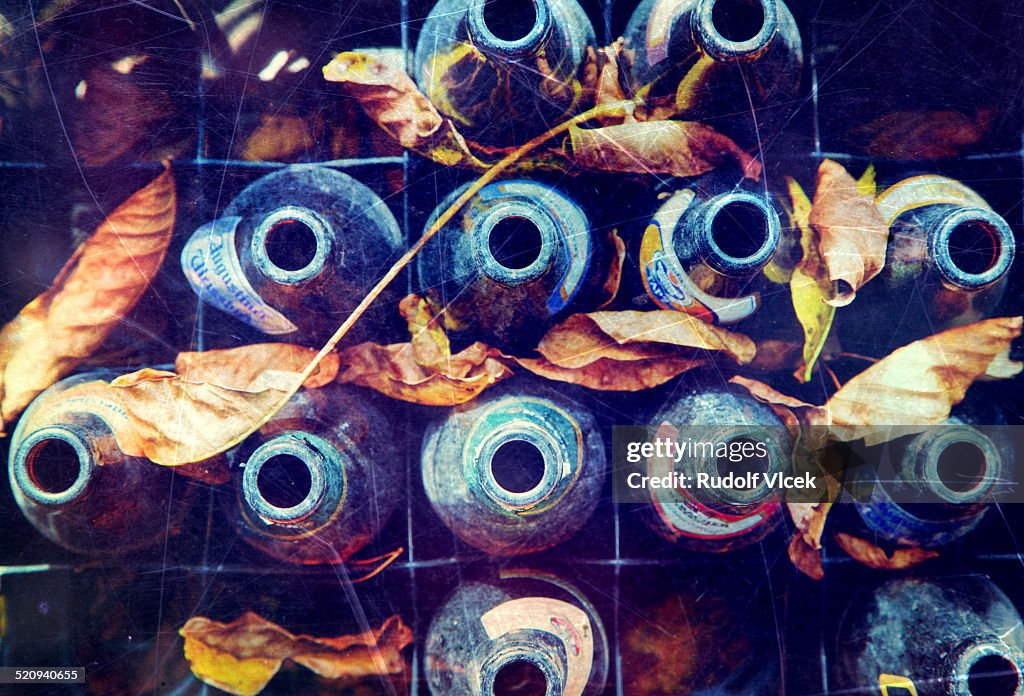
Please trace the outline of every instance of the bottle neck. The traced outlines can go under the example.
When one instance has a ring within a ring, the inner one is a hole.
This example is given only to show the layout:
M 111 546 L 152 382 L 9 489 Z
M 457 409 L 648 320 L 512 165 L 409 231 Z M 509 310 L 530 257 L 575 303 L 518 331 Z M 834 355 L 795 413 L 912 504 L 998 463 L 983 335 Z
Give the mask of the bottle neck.
M 545 47 L 553 33 L 555 20 L 548 0 L 471 0 L 467 13 L 467 29 L 471 42 L 483 51 L 505 60 L 519 60 L 538 55 Z
M 473 252 L 480 272 L 495 282 L 508 286 L 517 286 L 532 282 L 543 276 L 554 264 L 558 241 L 557 225 L 540 201 L 520 196 L 496 201 L 475 222 L 472 233 Z
M 1018 649 L 1010 646 L 996 636 L 972 637 L 962 642 L 951 651 L 946 659 L 944 681 L 948 685 L 950 696 L 1021 696 L 1024 692 L 1024 654 Z
M 1015 244 L 1012 231 L 1003 218 L 990 210 L 976 207 L 944 206 L 930 223 L 927 237 L 929 257 L 944 284 L 952 289 L 964 291 L 975 291 L 983 289 L 995 283 L 1005 276 L 1013 260 L 1015 249 Z
M 490 646 L 479 667 L 479 675 L 476 681 L 478 687 L 477 696 L 500 696 L 513 693 L 540 696 L 560 696 L 564 693 L 568 675 L 568 666 L 565 654 L 565 647 L 551 634 L 538 631 L 513 631 L 502 636 Z
M 581 453 L 582 432 L 578 423 L 568 413 L 548 402 L 537 399 L 517 398 L 501 400 L 480 416 L 466 440 L 463 454 L 466 479 L 474 495 L 499 511 L 512 515 L 539 513 L 553 505 L 566 493 L 581 470 Z
M 333 246 L 337 240 L 328 222 L 313 210 L 297 206 L 286 206 L 273 211 L 257 221 L 250 242 L 250 252 L 256 270 L 272 282 L 281 285 L 301 285 L 320 277 L 326 270 Z
M 319 436 L 304 432 L 290 432 L 278 435 L 261 444 L 249 457 L 245 464 L 241 484 L 243 505 L 249 517 L 259 520 L 273 533 L 288 534 L 288 530 L 296 527 L 317 528 L 330 521 L 344 504 L 347 490 L 346 469 L 346 455 L 330 442 Z
M 992 492 L 1002 473 L 1002 456 L 996 444 L 984 433 L 969 425 L 939 425 L 916 437 L 907 448 L 900 464 L 900 476 L 913 487 L 945 503 L 961 505 L 982 503 Z
M 774 475 L 786 473 L 785 458 L 780 444 L 768 428 L 754 425 L 712 426 L 696 429 L 690 428 L 688 434 L 697 442 L 715 444 L 714 449 L 702 448 L 694 450 L 693 464 L 694 474 L 705 474 L 713 480 L 719 481 L 719 485 L 703 486 L 695 489 L 701 499 L 713 507 L 728 512 L 740 513 L 763 504 L 774 496 L 777 488 L 772 486 Z M 726 485 L 730 480 L 734 484 Z
M 777 0 L 700 0 L 691 16 L 691 28 L 694 40 L 701 51 L 717 62 L 736 62 L 754 60 L 767 50 L 778 31 L 779 26 Z
M 762 197 L 745 191 L 738 191 L 718 195 L 700 204 L 676 226 L 674 244 L 681 259 L 685 257 L 684 246 L 694 244 L 701 261 L 719 274 L 729 277 L 751 277 L 769 263 L 778 248 L 781 227 L 778 215 L 771 204 Z
M 39 505 L 56 507 L 69 505 L 85 498 L 88 494 L 89 485 L 101 461 L 100 449 L 97 445 L 97 436 L 112 435 L 105 423 L 95 419 L 99 425 L 89 429 L 76 424 L 52 425 L 35 430 L 20 442 L 12 457 L 12 474 L 17 491 Z M 97 432 L 94 428 L 103 428 Z

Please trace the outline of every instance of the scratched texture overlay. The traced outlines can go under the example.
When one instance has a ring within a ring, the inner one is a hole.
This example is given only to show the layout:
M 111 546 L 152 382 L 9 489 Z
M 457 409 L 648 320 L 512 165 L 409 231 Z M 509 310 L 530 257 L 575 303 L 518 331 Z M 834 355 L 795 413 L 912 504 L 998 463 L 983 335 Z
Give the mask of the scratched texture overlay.
M 616 505 L 608 479 L 594 513 L 578 532 L 551 550 L 494 558 L 457 538 L 439 519 L 426 498 L 420 472 L 420 448 L 425 427 L 443 416 L 444 409 L 391 401 L 378 427 L 401 446 L 401 502 L 378 536 L 352 560 L 374 559 L 397 551 L 397 560 L 366 581 L 368 565 L 300 566 L 273 559 L 243 543 L 227 520 L 236 502 L 230 486 L 191 482 L 195 496 L 185 517 L 167 525 L 159 542 L 131 555 L 101 557 L 66 550 L 43 537 L 18 511 L 6 472 L 0 490 L 0 666 L 84 668 L 85 685 L 0 685 L 3 694 L 220 694 L 191 674 L 179 629 L 193 616 L 228 622 L 250 610 L 295 633 L 326 637 L 364 633 L 396 614 L 412 629 L 413 642 L 403 650 L 404 667 L 392 675 L 338 683 L 287 661 L 263 691 L 269 694 L 429 694 L 425 646 L 432 618 L 457 586 L 526 567 L 572 584 L 593 606 L 608 640 L 606 694 L 837 694 L 833 675 L 844 648 L 857 638 L 849 627 L 857 596 L 900 573 L 867 569 L 844 553 L 827 531 L 823 547 L 824 580 L 814 581 L 795 570 L 786 552 L 793 526 L 788 516 L 760 542 L 722 554 L 700 553 L 667 543 L 649 529 L 639 505 Z M 48 286 L 73 250 L 114 208 L 155 176 L 168 157 L 178 186 L 175 232 L 164 266 L 131 314 L 80 368 L 167 366 L 181 353 L 260 339 L 197 301 L 176 262 L 190 234 L 216 217 L 245 186 L 294 162 L 318 163 L 352 176 L 385 201 L 409 245 L 419 237 L 433 208 L 474 173 L 441 166 L 402 148 L 377 129 L 355 101 L 321 78 L 321 69 L 337 52 L 372 47 L 398 48 L 408 61 L 432 4 L 429 0 L 276 1 L 158 0 L 0 0 L 0 108 L 0 320 L 7 322 Z M 806 58 L 799 96 L 781 134 L 760 142 L 766 185 L 784 192 L 783 176 L 795 177 L 810 191 L 819 161 L 830 157 L 857 175 L 873 162 L 880 184 L 930 172 L 964 181 L 1007 220 L 1019 244 L 1024 227 L 1024 46 L 1024 4 L 1016 0 L 912 0 L 886 1 L 792 0 Z M 1021 505 L 990 509 L 979 528 L 915 572 L 931 576 L 986 575 L 1024 611 Z M 627 242 L 639 238 L 658 203 L 657 194 L 679 184 L 666 175 L 545 175 L 586 206 L 596 230 L 618 229 Z M 634 423 L 683 390 L 726 377 L 703 369 L 639 394 L 574 390 L 569 397 L 593 412 L 610 448 L 612 426 Z M 939 113 L 950 125 L 925 139 L 937 151 L 925 159 L 907 158 L 885 140 L 885 119 L 906 112 Z M 602 47 L 622 34 L 635 7 L 633 0 L 581 0 Z M 987 385 L 986 397 L 1006 412 L 1009 424 L 1024 424 L 1020 378 Z M 1018 261 L 997 316 L 1020 314 L 1024 280 Z M 826 376 L 816 376 L 795 395 L 819 404 L 833 391 Z M 836 530 L 860 528 L 854 505 L 840 505 L 828 525 Z M 842 380 L 864 368 L 856 358 L 838 359 L 831 367 Z M 400 290 L 413 290 L 413 273 L 397 278 Z M 0 440 L 5 473 L 10 439 Z M 395 317 L 400 291 L 385 309 Z M 960 143 L 946 154 L 944 138 Z

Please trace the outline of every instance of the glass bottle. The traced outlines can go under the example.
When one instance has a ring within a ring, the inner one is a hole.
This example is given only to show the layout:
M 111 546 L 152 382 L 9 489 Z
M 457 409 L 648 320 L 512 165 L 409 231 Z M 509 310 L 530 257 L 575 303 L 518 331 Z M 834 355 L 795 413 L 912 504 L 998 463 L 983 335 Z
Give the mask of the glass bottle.
M 780 0 L 643 0 L 634 12 L 623 35 L 629 63 L 629 79 L 633 92 L 643 97 L 648 104 L 670 105 L 680 119 L 702 121 L 736 140 L 743 148 L 752 149 L 766 141 L 788 119 L 797 104 L 803 65 L 802 43 L 797 25 L 788 7 Z
M 635 305 L 686 312 L 710 323 L 731 324 L 750 318 L 761 307 L 762 270 L 772 259 L 780 245 L 781 223 L 772 202 L 762 194 L 713 181 L 709 184 L 675 191 L 665 200 L 654 214 L 642 237 L 638 260 L 643 296 L 634 300 Z
M 606 475 L 604 441 L 594 416 L 585 408 L 559 392 L 536 382 L 518 380 L 454 410 L 443 420 L 430 426 L 424 436 L 422 452 L 422 474 L 425 491 L 435 512 L 454 533 L 465 542 L 490 554 L 503 555 L 530 553 L 555 546 L 579 531 L 587 522 L 596 507 Z
M 420 87 L 442 114 L 451 119 L 458 130 L 472 140 L 489 145 L 505 145 L 523 142 L 556 124 L 575 108 L 581 92 L 577 72 L 586 57 L 586 49 L 595 43 L 594 28 L 576 0 L 439 0 L 421 28 L 413 60 L 413 73 Z
M 858 292 L 857 311 L 842 312 L 837 323 L 841 345 L 848 351 L 881 356 L 902 345 L 949 328 L 982 320 L 993 312 L 1004 294 L 1008 272 L 1016 253 L 1012 229 L 977 193 L 958 181 L 935 175 L 922 175 L 901 181 L 878 196 L 877 203 L 890 227 L 885 264 L 880 274 Z
M 857 601 L 847 610 L 837 636 L 829 686 L 839 691 L 875 691 L 885 686 L 889 692 L 916 693 L 920 696 L 1016 696 L 1024 687 L 1024 631 L 1019 614 L 1007 596 L 986 577 L 979 575 L 960 575 L 947 578 L 908 577 L 891 580 Z
M 575 202 L 556 189 L 534 181 L 514 180 L 492 183 L 482 188 L 446 226 L 434 236 L 416 259 L 420 286 L 435 308 L 443 308 L 447 327 L 464 330 L 504 347 L 521 346 L 533 347 L 546 328 L 566 313 L 566 308 L 588 296 L 593 245 L 589 218 Z M 459 187 L 437 207 L 427 224 L 427 228 L 467 187 Z
M 667 540 L 697 551 L 723 552 L 756 543 L 766 537 L 781 521 L 782 504 L 780 490 L 773 475 L 789 475 L 791 471 L 792 440 L 783 423 L 768 406 L 757 401 L 744 390 L 733 385 L 689 389 L 667 401 L 649 422 L 649 432 L 652 439 L 677 442 L 675 455 L 663 451 L 647 459 L 646 472 L 649 477 L 664 480 L 674 476 L 678 484 L 672 487 L 648 487 L 647 521 L 653 530 Z
M 400 228 L 386 205 L 369 188 L 342 172 L 316 165 L 294 165 L 265 176 L 246 187 L 232 201 L 219 218 L 199 228 L 186 243 L 181 256 L 182 270 L 195 293 L 205 302 L 250 327 L 281 340 L 319 345 L 330 336 L 397 258 L 403 246 Z M 352 331 L 346 341 L 353 343 L 373 337 L 373 328 L 390 326 L 381 306 L 387 304 L 386 296 Z
M 244 541 L 274 558 L 298 564 L 327 564 L 342 563 L 378 536 L 401 499 L 404 485 L 404 465 L 402 445 L 385 426 L 389 421 L 373 393 L 359 387 L 331 384 L 320 388 L 301 390 L 256 434 L 228 455 L 235 473 L 230 517 Z
M 597 611 L 575 587 L 553 576 L 540 572 L 521 570 L 502 570 L 496 580 L 465 582 L 457 588 L 433 618 L 425 643 L 427 679 L 432 696 L 590 696 L 603 693 L 607 676 L 609 656 L 607 636 Z
M 886 455 L 880 463 L 878 472 L 863 470 L 856 485 L 855 505 L 862 521 L 873 534 L 893 543 L 934 547 L 953 543 L 979 526 L 999 490 L 1001 481 L 1012 480 L 1013 448 L 999 432 L 1000 428 L 975 427 L 959 417 L 954 416 L 916 436 L 901 438 L 886 444 Z
M 118 406 L 93 395 L 83 395 L 67 401 L 62 395 L 70 388 L 91 381 L 112 379 L 121 373 L 96 370 L 59 381 L 37 397 L 21 417 L 10 442 L 9 478 L 14 497 L 23 514 L 41 534 L 60 546 L 81 553 L 114 556 L 133 552 L 154 544 L 169 535 L 184 518 L 195 491 L 186 478 L 176 476 L 171 468 L 156 465 L 144 458 L 128 456 L 120 448 L 113 428 L 121 417 Z

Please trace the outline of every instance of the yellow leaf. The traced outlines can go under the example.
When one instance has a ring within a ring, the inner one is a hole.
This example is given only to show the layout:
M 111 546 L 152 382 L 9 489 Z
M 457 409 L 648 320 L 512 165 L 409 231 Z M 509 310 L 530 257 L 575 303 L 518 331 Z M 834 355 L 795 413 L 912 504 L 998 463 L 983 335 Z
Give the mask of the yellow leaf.
M 817 237 L 809 222 L 812 204 L 806 194 L 796 181 L 787 177 L 788 189 L 792 203 L 791 224 L 799 230 L 802 258 L 790 277 L 790 290 L 795 313 L 804 331 L 804 342 L 801 366 L 797 369 L 795 376 L 801 383 L 809 380 L 815 364 L 825 343 L 835 315 L 835 307 L 827 301 L 834 297 L 833 283 L 829 280 L 818 250 Z
M 861 177 L 856 182 L 858 194 L 875 197 L 877 193 L 876 171 L 873 164 L 870 164 L 863 173 Z
M 356 635 L 322 638 L 294 634 L 252 612 L 247 612 L 233 622 L 225 624 L 202 617 L 192 617 L 178 632 L 185 638 L 184 652 L 193 672 L 200 680 L 237 696 L 254 696 L 263 690 L 285 660 L 296 661 L 326 679 L 356 681 L 370 675 L 400 674 L 406 667 L 401 651 L 412 642 L 412 632 L 397 615 L 388 618 L 379 629 Z

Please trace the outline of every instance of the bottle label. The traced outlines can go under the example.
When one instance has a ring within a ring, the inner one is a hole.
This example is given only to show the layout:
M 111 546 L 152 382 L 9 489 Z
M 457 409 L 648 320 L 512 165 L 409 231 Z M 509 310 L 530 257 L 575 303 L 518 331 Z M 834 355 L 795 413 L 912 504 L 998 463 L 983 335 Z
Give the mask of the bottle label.
M 689 189 L 676 192 L 659 209 L 643 235 L 640 252 L 640 268 L 643 283 L 648 295 L 661 308 L 684 312 L 695 316 L 706 322 L 725 324 L 738 322 L 752 315 L 760 305 L 758 295 L 750 295 L 738 298 L 720 298 L 704 293 L 691 279 L 676 255 L 671 236 L 681 217 L 695 199 L 695 193 Z
M 680 11 L 681 0 L 657 0 L 651 10 L 647 24 L 646 41 L 647 66 L 653 66 L 667 59 L 671 40 L 671 32 L 677 15 Z
M 879 674 L 879 686 L 883 696 L 917 696 L 918 693 L 912 680 L 908 678 L 896 675 Z
M 480 618 L 489 639 L 495 640 L 505 634 L 525 630 L 535 630 L 555 635 L 564 645 L 567 670 L 564 688 L 561 692 L 564 696 L 582 696 L 586 687 L 593 667 L 594 651 L 594 641 L 593 632 L 588 615 L 581 609 L 564 601 L 541 597 L 528 597 L 507 601 L 491 609 Z
M 887 189 L 876 198 L 876 204 L 887 222 L 888 227 L 892 225 L 900 215 L 910 210 L 928 205 L 945 204 L 981 208 L 987 210 L 992 210 L 987 202 L 971 189 L 956 180 L 937 175 L 922 175 L 909 178 Z
M 235 237 L 237 226 L 242 220 L 238 217 L 224 217 L 198 228 L 182 250 L 181 263 L 184 274 L 197 296 L 203 301 L 266 334 L 287 334 L 297 331 L 297 327 L 283 315 L 265 303 L 244 276 L 235 246 Z
M 546 306 L 551 314 L 556 314 L 566 307 L 579 291 L 590 264 L 591 254 L 590 230 L 588 219 L 580 208 L 554 189 L 543 187 L 550 195 L 543 198 L 537 195 L 535 190 L 542 184 L 531 183 L 525 188 L 518 181 L 485 187 L 476 195 L 483 202 L 510 197 L 528 197 L 535 200 L 553 219 L 559 240 L 563 241 L 568 260 L 566 271 L 547 301 Z
M 910 513 L 894 501 L 884 485 L 876 482 L 872 487 L 870 500 L 865 503 L 855 502 L 858 511 L 866 526 L 874 532 L 888 539 L 914 545 L 945 545 L 951 543 L 979 525 L 983 516 L 978 515 L 970 519 L 958 519 L 944 522 L 922 519 Z

